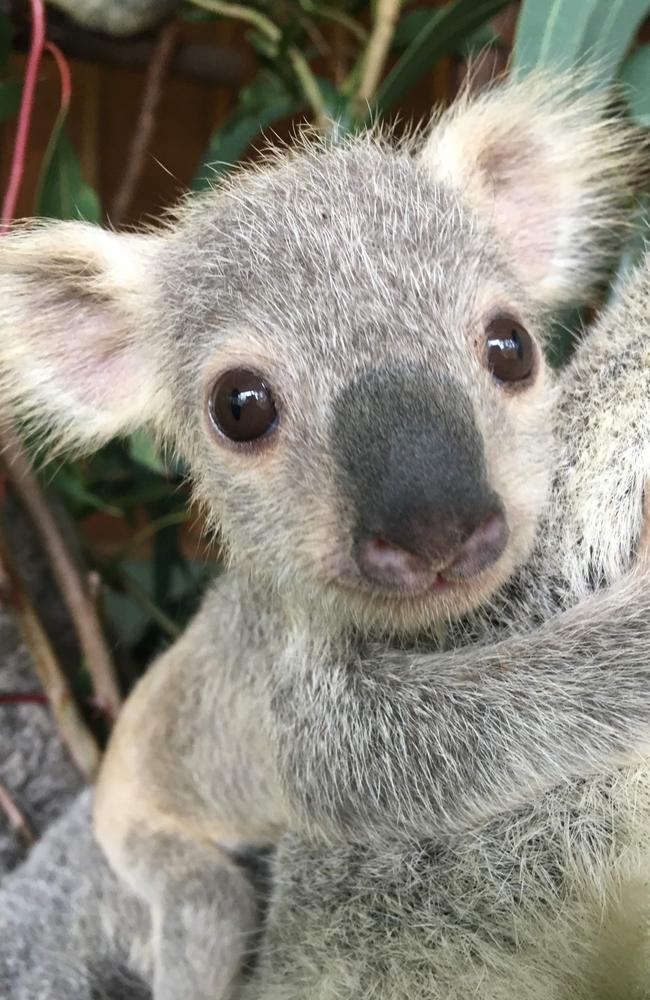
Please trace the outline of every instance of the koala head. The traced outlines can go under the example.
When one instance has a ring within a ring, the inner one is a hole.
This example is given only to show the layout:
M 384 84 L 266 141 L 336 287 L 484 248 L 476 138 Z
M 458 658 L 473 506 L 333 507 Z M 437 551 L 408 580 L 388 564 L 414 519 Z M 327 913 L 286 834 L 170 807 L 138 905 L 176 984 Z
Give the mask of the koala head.
M 121 235 L 73 222 L 20 229 L 0 240 L 0 389 L 19 416 L 32 419 L 58 442 L 88 448 L 144 424 L 182 451 L 190 463 L 199 495 L 222 530 L 233 560 L 299 599 L 333 602 L 345 620 L 406 630 L 463 612 L 487 599 L 528 554 L 548 488 L 553 463 L 552 418 L 554 387 L 542 350 L 552 309 L 584 297 L 611 250 L 611 234 L 620 223 L 634 156 L 625 126 L 607 117 L 603 98 L 573 93 L 569 80 L 527 79 L 458 103 L 420 138 L 394 144 L 373 133 L 336 146 L 305 142 L 186 205 L 163 231 Z

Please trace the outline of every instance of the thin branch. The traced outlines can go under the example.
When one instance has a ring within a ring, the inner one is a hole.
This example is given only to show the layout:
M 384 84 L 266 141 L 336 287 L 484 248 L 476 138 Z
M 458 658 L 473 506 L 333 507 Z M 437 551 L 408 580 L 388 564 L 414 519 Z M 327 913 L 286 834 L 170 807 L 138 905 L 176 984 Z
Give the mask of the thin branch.
M 243 21 L 253 26 L 270 40 L 276 43 L 280 41 L 282 33 L 280 29 L 267 17 L 261 13 L 241 4 L 229 2 L 225 0 L 190 0 L 194 5 L 211 12 L 230 18 Z
M 292 46 L 287 49 L 287 54 L 295 74 L 299 81 L 305 96 L 315 115 L 318 128 L 322 130 L 326 129 L 328 121 L 327 107 L 319 84 L 306 59 L 298 49 Z
M 123 547 L 120 552 L 119 558 L 124 559 L 136 551 L 162 529 L 173 526 L 186 523 L 190 520 L 191 513 L 184 509 L 170 512 L 150 521 L 139 531 L 134 534 Z
M 38 677 L 49 700 L 61 739 L 67 747 L 75 763 L 89 781 L 94 780 L 99 766 L 100 754 L 96 741 L 86 726 L 76 706 L 69 685 L 45 632 L 26 592 L 16 568 L 2 528 L 0 528 L 0 595 L 11 608 L 26 646 L 31 654 Z
M 55 578 L 76 630 L 87 668 L 92 677 L 95 699 L 110 719 L 116 718 L 121 704 L 121 697 L 114 667 L 96 608 L 88 591 L 87 582 L 80 572 L 62 536 L 58 523 L 49 507 L 28 456 L 14 430 L 6 422 L 0 433 L 0 445 L 8 477 L 15 491 L 21 499 L 42 542 Z
M 110 214 L 112 224 L 117 227 L 122 224 L 133 201 L 134 195 L 145 168 L 147 153 L 150 147 L 164 86 L 179 38 L 179 25 L 176 21 L 163 26 L 159 33 L 147 71 L 142 102 L 126 161 L 126 165 L 119 188 L 115 196 Z
M 401 7 L 401 0 L 377 0 L 375 18 L 370 37 L 363 59 L 361 78 L 355 100 L 358 112 L 363 115 L 374 95 L 380 80 L 394 34 Z
M 9 823 L 12 828 L 27 847 L 29 847 L 35 842 L 36 838 L 34 833 L 28 821 L 16 803 L 5 785 L 0 780 L 0 808 L 5 814 Z

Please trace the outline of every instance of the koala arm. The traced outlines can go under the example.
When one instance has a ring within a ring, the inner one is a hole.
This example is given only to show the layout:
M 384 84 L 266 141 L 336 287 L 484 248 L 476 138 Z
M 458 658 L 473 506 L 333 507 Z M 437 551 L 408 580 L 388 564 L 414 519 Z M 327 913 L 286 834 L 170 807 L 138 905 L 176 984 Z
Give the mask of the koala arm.
M 634 573 L 529 633 L 514 635 L 492 646 L 475 646 L 442 653 L 409 655 L 401 651 L 378 653 L 370 660 L 341 663 L 307 663 L 275 697 L 281 730 L 280 753 L 283 782 L 303 825 L 326 836 L 362 838 L 401 831 L 424 836 L 467 828 L 530 800 L 531 791 L 541 793 L 571 777 L 587 776 L 634 761 L 650 743 L 650 577 Z

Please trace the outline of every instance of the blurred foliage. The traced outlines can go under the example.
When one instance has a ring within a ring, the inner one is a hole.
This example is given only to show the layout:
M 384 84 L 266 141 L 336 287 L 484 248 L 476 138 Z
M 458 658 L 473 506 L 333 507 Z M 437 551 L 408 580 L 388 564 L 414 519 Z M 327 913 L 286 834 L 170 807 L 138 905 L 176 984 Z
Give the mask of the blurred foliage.
M 214 184 L 245 155 L 264 130 L 289 117 L 308 116 L 335 141 L 386 112 L 399 112 L 400 102 L 443 59 L 452 58 L 459 66 L 470 53 L 504 45 L 492 19 L 507 6 L 506 0 L 457 0 L 444 4 L 363 0 L 266 0 L 234 4 L 220 0 L 193 0 L 184 5 L 180 16 L 191 21 L 233 18 L 245 24 L 247 42 L 255 52 L 258 70 L 251 82 L 240 91 L 235 108 L 214 133 L 197 167 L 192 187 L 199 189 Z M 93 548 L 92 531 L 82 531 L 88 560 L 105 582 L 105 608 L 109 622 L 136 674 L 155 651 L 175 636 L 193 611 L 206 580 L 218 567 L 218 560 L 197 555 L 187 537 L 189 489 L 182 468 L 162 458 L 146 435 L 139 434 L 126 441 L 112 443 L 92 458 L 44 469 L 44 477 L 83 529 L 98 514 L 128 528 L 110 558 Z M 639 26 L 650 11 L 650 0 L 522 0 L 512 58 L 515 72 L 523 73 L 535 66 L 567 66 L 597 58 L 595 85 L 605 85 L 618 77 L 627 85 L 624 93 L 631 115 L 644 127 L 650 123 L 650 45 L 635 45 Z M 77 155 L 65 127 L 65 108 L 55 123 L 43 166 L 35 214 L 59 218 L 81 218 L 100 223 L 103 213 L 98 196 L 85 181 Z M 389 31 L 390 51 L 370 100 L 358 98 L 375 26 L 391 6 L 399 15 Z M 8 16 L 0 13 L 0 121 L 16 114 L 20 99 L 21 81 L 7 78 L 12 27 Z M 335 82 L 323 75 L 325 40 L 333 28 L 345 37 L 345 73 Z

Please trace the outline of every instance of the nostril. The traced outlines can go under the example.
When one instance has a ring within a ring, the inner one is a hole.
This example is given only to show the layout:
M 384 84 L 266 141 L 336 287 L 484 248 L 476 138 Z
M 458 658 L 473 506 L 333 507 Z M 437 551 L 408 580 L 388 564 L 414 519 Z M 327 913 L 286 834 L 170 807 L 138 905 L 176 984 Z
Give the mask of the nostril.
M 363 575 L 373 582 L 392 587 L 411 587 L 430 574 L 430 569 L 426 561 L 380 536 L 362 538 L 359 542 L 356 551 L 356 561 Z
M 451 564 L 444 572 L 444 576 L 449 579 L 470 577 L 477 574 L 498 560 L 505 549 L 509 535 L 509 531 L 504 514 L 500 511 L 494 511 L 487 516 L 472 533 L 463 544 L 457 556 Z
M 454 518 L 448 520 L 429 517 L 414 525 L 405 533 L 405 542 L 400 536 L 399 543 L 384 534 L 362 536 L 356 545 L 355 558 L 360 571 L 366 579 L 381 586 L 405 590 L 418 590 L 438 582 L 468 579 L 478 574 L 496 561 L 502 555 L 508 540 L 509 532 L 504 513 L 498 508 L 486 515 L 475 528 L 462 529 Z

